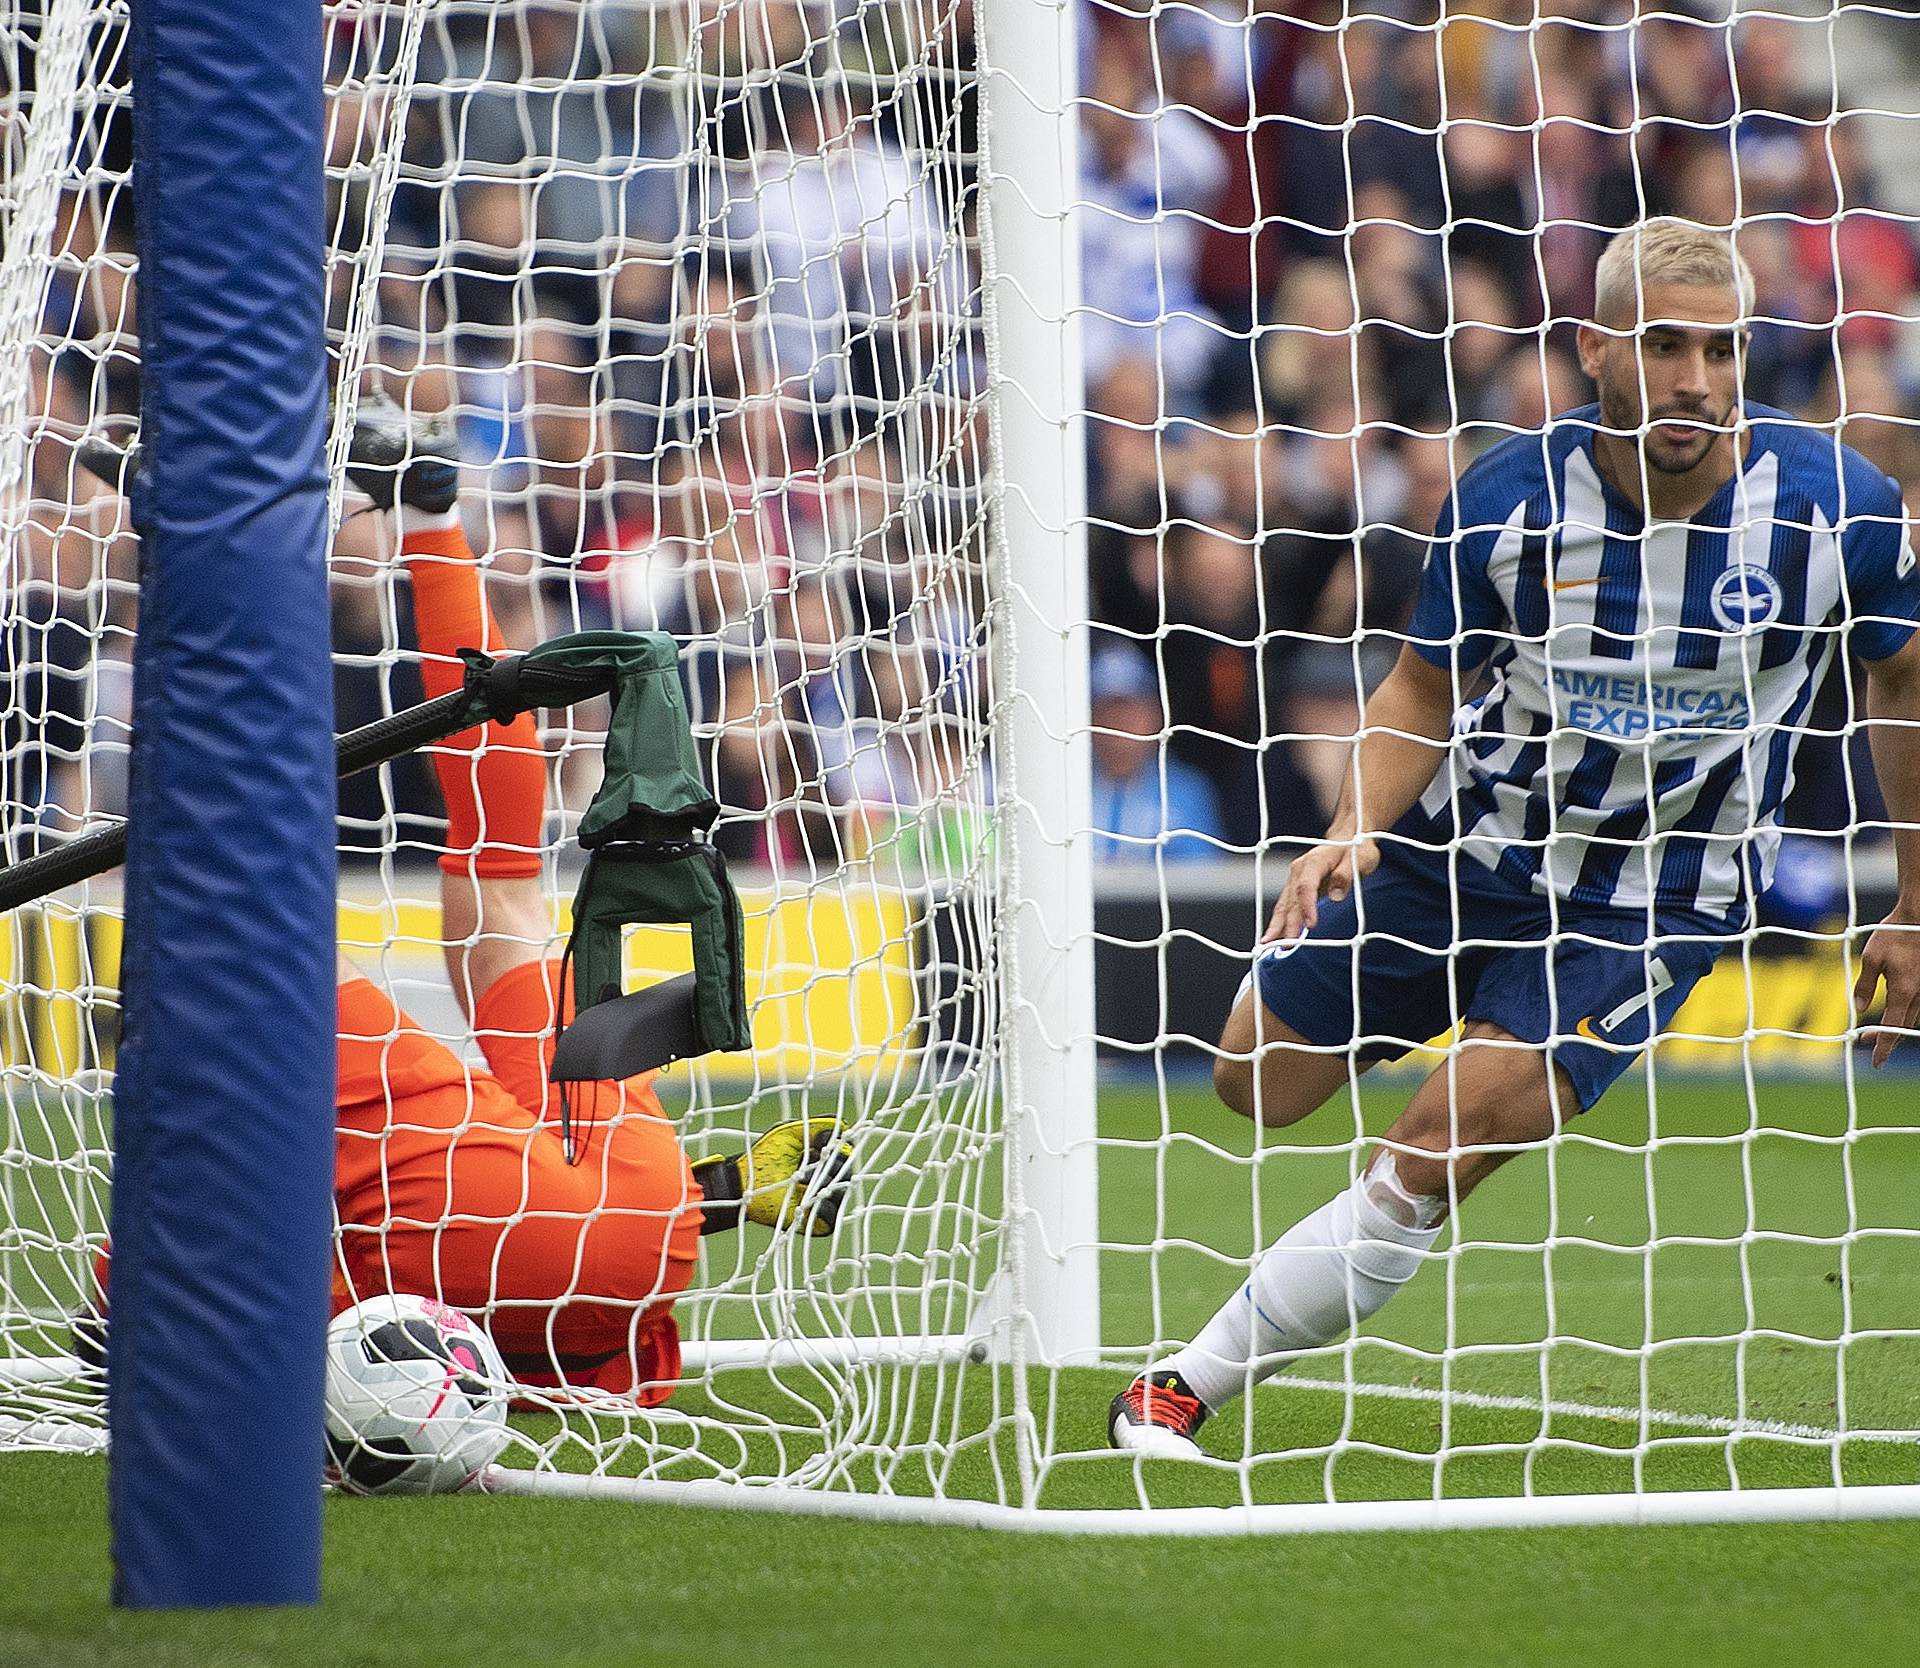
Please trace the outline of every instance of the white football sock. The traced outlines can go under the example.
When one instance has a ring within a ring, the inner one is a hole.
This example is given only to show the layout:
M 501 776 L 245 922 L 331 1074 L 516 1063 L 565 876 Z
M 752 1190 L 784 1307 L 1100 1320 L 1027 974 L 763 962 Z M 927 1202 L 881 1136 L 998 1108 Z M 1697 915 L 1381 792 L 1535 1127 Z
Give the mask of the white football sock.
M 1412 1195 L 1402 1186 L 1390 1152 L 1382 1155 L 1351 1187 L 1288 1230 L 1257 1260 L 1250 1278 L 1183 1349 L 1155 1367 L 1176 1372 L 1211 1411 L 1291 1363 L 1302 1352 L 1330 1343 L 1371 1317 L 1413 1275 L 1441 1232 L 1448 1202 Z

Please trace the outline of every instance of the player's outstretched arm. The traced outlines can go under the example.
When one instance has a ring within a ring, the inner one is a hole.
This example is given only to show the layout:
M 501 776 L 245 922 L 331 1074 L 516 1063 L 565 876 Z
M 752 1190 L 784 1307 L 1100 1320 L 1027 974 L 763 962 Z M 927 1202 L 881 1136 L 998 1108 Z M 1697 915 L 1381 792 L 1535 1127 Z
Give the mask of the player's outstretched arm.
M 1883 980 L 1887 996 L 1872 1056 L 1874 1067 L 1883 1066 L 1907 1033 L 1920 1026 L 1920 633 L 1893 655 L 1867 664 L 1869 737 L 1875 771 L 1894 831 L 1898 888 L 1896 904 L 1864 946 L 1854 995 L 1857 1014 L 1865 1014 Z
M 1262 942 L 1289 941 L 1317 924 L 1319 900 L 1339 901 L 1380 862 L 1376 836 L 1396 824 L 1427 788 L 1444 757 L 1455 709 L 1452 670 L 1434 665 L 1407 646 L 1393 668 L 1366 703 L 1362 729 L 1335 815 L 1324 842 L 1294 861 Z

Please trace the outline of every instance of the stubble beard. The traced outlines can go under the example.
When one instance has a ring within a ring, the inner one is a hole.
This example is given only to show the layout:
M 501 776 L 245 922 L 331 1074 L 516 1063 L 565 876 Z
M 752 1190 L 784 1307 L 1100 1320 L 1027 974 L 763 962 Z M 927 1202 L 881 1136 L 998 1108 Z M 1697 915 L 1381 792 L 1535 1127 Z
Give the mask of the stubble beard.
M 1642 420 L 1637 392 L 1627 393 L 1603 383 L 1599 390 L 1602 421 L 1609 430 L 1620 431 L 1635 444 L 1638 453 L 1650 470 L 1663 475 L 1684 475 L 1699 467 L 1709 455 L 1720 434 L 1703 429 L 1693 441 L 1683 443 L 1689 456 L 1679 460 L 1649 433 L 1638 433 Z M 1731 416 L 1731 409 L 1717 418 L 1701 411 L 1678 411 L 1654 416 L 1653 423 L 1671 420 L 1695 422 L 1720 430 Z

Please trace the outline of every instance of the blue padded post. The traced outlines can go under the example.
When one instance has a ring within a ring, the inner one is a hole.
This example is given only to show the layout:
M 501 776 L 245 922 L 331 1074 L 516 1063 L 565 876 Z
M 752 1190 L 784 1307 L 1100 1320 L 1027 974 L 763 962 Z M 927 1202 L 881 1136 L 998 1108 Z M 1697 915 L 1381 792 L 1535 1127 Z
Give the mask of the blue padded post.
M 124 965 L 124 1030 L 117 1089 L 110 1344 L 110 1507 L 116 1603 L 145 1607 L 315 1603 L 320 1579 L 323 1340 L 328 1300 L 335 1052 L 335 805 L 326 569 L 321 0 L 133 0 L 131 28 L 144 462 L 133 509 L 142 538 Z

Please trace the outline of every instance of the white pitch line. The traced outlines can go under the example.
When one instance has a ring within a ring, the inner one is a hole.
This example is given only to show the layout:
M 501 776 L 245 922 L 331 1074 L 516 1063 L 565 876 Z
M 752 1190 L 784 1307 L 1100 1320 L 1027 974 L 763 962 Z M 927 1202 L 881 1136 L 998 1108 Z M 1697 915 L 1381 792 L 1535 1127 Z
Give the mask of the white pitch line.
M 1286 1378 L 1274 1382 L 1272 1389 L 1303 1389 L 1373 1398 L 1451 1404 L 1484 1410 L 1555 1414 L 1624 1423 L 1658 1425 L 1729 1435 L 1765 1436 L 1823 1442 L 1837 1441 L 1910 1442 L 1916 1439 L 1910 1433 L 1841 1431 L 1833 1428 L 1778 1420 L 1748 1420 L 1654 1408 L 1647 1409 L 1456 1390 L 1374 1383 L 1358 1383 L 1310 1378 Z

